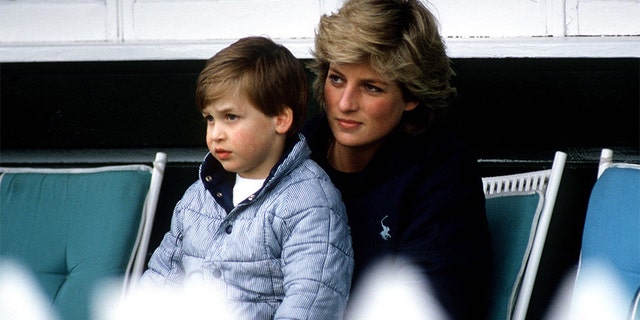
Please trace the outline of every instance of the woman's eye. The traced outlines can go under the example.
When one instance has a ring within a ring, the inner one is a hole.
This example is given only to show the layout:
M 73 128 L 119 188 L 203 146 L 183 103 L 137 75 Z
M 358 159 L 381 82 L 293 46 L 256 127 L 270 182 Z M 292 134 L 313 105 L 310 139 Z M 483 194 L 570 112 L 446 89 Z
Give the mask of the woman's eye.
M 365 90 L 369 91 L 370 92 L 380 92 L 383 91 L 379 88 L 375 86 L 369 84 L 365 84 L 364 86 Z
M 328 79 L 333 83 L 336 84 L 342 83 L 342 78 L 336 75 L 330 74 L 332 75 L 328 75 Z

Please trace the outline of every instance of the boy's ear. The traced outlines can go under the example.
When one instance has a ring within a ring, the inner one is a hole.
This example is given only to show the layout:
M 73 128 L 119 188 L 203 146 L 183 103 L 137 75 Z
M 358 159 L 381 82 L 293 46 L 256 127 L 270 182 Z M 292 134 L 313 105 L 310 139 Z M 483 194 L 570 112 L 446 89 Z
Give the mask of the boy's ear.
M 285 106 L 283 110 L 280 114 L 276 116 L 276 132 L 279 134 L 285 134 L 288 132 L 292 125 L 293 119 L 293 112 L 291 108 L 287 106 Z

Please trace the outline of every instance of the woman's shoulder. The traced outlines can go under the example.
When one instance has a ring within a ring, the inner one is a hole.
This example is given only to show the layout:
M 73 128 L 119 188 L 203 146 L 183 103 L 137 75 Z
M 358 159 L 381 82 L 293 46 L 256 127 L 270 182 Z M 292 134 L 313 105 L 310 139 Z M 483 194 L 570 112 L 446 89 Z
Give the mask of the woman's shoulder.
M 458 135 L 451 130 L 446 125 L 440 124 L 436 124 L 423 133 L 416 135 L 409 135 L 402 133 L 396 133 L 393 138 L 389 140 L 384 150 L 382 150 L 386 155 L 393 154 L 397 157 L 405 160 L 403 162 L 410 166 L 419 165 L 419 166 L 439 163 L 460 164 L 470 164 L 476 162 L 476 158 L 471 147 Z
M 301 130 L 301 133 L 306 136 L 312 136 L 321 126 L 323 122 L 326 123 L 326 118 L 323 113 L 319 113 L 310 117 L 305 123 Z
M 301 131 L 302 135 L 306 137 L 309 146 L 312 152 L 312 158 L 319 156 L 319 154 L 326 153 L 327 143 L 331 136 L 330 129 L 324 113 L 320 113 L 315 115 L 308 120 L 303 127 Z

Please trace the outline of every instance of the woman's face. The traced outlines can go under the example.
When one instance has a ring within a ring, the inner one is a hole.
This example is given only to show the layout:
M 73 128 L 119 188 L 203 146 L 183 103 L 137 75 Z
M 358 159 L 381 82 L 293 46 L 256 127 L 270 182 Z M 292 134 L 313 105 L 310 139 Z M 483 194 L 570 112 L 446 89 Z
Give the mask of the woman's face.
M 417 106 L 417 102 L 404 102 L 400 87 L 394 82 L 388 80 L 377 73 L 368 63 L 350 64 L 337 64 L 331 63 L 324 87 L 324 97 L 327 115 L 329 124 L 337 143 L 348 148 L 377 148 L 384 137 L 390 133 L 398 124 L 404 111 L 412 110 Z

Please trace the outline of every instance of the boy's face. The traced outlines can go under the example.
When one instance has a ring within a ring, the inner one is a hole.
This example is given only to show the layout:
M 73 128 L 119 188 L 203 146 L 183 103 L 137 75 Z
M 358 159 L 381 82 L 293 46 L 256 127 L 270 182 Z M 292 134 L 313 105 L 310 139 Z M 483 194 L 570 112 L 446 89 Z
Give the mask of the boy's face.
M 282 155 L 286 133 L 288 127 L 282 115 L 276 116 L 267 116 L 260 111 L 242 95 L 228 95 L 205 107 L 202 111 L 203 116 L 207 122 L 206 143 L 211 153 L 222 165 L 226 171 L 237 173 L 244 178 L 255 179 L 263 179 L 267 177 L 270 171 Z

